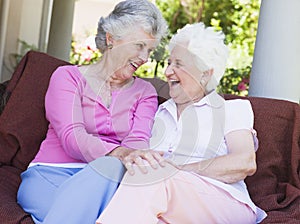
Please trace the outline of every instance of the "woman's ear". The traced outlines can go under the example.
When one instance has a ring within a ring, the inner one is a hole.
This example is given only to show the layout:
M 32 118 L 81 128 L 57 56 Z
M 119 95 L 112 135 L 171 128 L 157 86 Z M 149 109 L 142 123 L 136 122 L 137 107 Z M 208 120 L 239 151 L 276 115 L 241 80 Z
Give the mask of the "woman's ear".
M 106 41 L 107 45 L 113 45 L 113 40 L 114 40 L 112 35 L 111 34 L 107 32 L 106 35 Z
M 212 67 L 211 69 L 207 70 L 204 72 L 203 73 L 203 74 L 200 81 L 202 83 L 200 84 L 206 85 L 210 80 L 213 74 L 213 70 L 214 71 Z

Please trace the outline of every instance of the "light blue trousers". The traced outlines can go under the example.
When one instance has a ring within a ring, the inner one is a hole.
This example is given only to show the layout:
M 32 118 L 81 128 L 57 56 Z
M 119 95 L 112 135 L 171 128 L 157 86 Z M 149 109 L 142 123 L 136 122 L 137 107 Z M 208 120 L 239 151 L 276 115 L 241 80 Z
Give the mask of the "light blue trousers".
M 124 174 L 125 169 L 121 161 L 113 157 L 106 156 L 97 159 L 91 162 L 84 168 L 63 168 L 39 165 L 34 166 L 29 168 L 21 174 L 22 181 L 18 191 L 17 199 L 22 208 L 31 215 L 35 223 L 58 224 L 66 223 L 71 224 L 94 224 L 97 218 L 109 202 L 116 190 Z

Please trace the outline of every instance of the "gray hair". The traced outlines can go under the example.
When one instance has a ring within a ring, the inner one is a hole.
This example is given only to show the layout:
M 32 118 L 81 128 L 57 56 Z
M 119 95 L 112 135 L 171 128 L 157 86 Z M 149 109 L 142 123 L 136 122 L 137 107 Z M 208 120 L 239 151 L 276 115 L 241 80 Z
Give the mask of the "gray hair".
M 112 12 L 105 18 L 101 17 L 98 24 L 97 34 L 95 40 L 97 48 L 103 53 L 107 48 L 106 33 L 110 33 L 115 39 L 121 39 L 125 35 L 131 32 L 133 28 L 140 27 L 147 33 L 151 35 L 159 41 L 163 37 L 167 34 L 168 27 L 166 22 L 158 8 L 152 3 L 147 0 L 126 0 L 117 4 Z
M 220 31 L 215 31 L 213 27 L 207 27 L 202 23 L 198 23 L 194 24 L 189 24 L 181 29 L 171 38 L 169 46 L 170 52 L 177 44 L 186 47 L 188 51 L 195 55 L 195 64 L 200 71 L 204 72 L 210 69 L 213 69 L 213 74 L 211 78 L 206 87 L 206 91 L 210 91 L 216 88 L 224 74 L 226 67 L 228 56 L 228 47 L 224 43 L 225 35 Z

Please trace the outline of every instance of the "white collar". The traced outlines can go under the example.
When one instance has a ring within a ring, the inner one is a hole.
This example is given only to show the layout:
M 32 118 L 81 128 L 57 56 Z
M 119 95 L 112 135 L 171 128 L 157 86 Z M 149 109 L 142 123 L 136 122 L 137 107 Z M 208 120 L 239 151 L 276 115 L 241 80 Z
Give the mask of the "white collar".
M 213 108 L 219 108 L 223 106 L 225 101 L 223 97 L 222 97 L 214 90 L 197 102 L 196 102 L 192 105 L 197 106 L 202 106 L 207 105 Z M 159 106 L 159 110 L 161 110 L 174 107 L 176 110 L 176 104 L 172 98 L 171 98 Z

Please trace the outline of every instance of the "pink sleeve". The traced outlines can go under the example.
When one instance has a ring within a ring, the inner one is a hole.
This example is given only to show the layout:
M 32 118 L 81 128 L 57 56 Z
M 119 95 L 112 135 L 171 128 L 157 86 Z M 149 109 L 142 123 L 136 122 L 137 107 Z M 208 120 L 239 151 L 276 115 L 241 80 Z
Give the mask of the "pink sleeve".
M 150 83 L 143 81 L 145 86 L 144 88 L 143 96 L 138 100 L 136 108 L 134 115 L 133 125 L 129 134 L 122 142 L 122 146 L 135 149 L 149 149 L 149 140 L 151 136 L 151 132 L 153 125 L 154 121 L 154 117 L 158 106 L 157 93 L 154 87 Z
M 46 116 L 57 135 L 63 148 L 67 154 L 73 158 L 88 162 L 93 160 L 99 156 L 103 156 L 115 148 L 119 146 L 119 145 L 103 141 L 98 137 L 88 133 L 85 128 L 82 111 L 81 96 L 84 87 L 83 82 L 78 75 L 74 74 L 77 72 L 73 67 L 68 66 L 58 68 L 52 75 L 45 100 Z

